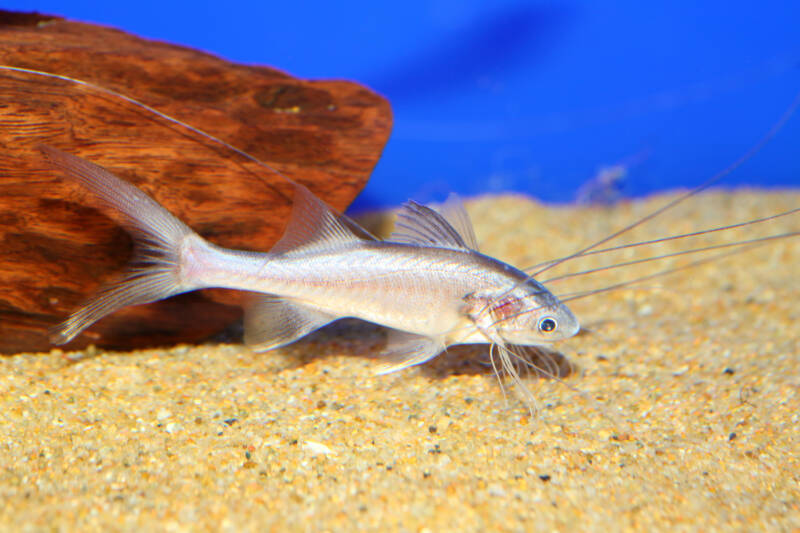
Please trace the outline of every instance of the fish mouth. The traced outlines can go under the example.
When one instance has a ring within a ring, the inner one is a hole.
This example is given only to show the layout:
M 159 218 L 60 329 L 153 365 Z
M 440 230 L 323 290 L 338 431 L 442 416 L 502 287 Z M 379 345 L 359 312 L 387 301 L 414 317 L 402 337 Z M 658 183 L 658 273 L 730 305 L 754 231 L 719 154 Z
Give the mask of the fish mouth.
M 566 334 L 564 338 L 569 338 L 574 336 L 578 334 L 581 330 L 581 324 L 576 321 L 574 324 L 573 328 L 571 328 L 571 331 L 567 334 Z

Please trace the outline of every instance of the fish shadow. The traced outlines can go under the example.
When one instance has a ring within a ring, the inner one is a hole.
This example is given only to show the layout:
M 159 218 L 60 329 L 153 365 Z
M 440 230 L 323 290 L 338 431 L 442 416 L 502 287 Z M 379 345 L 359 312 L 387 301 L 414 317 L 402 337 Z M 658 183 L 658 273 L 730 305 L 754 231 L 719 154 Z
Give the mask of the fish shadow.
M 489 344 L 454 345 L 432 360 L 420 366 L 420 371 L 427 376 L 440 379 L 453 375 L 487 375 L 502 372 L 501 365 L 496 355 L 493 366 Z M 519 355 L 519 360 L 512 361 L 518 374 L 523 377 L 532 377 L 544 379 L 563 379 L 568 377 L 578 370 L 575 364 L 560 352 L 544 347 L 523 346 L 525 347 L 514 346 L 510 347 Z M 380 353 L 374 357 L 380 360 Z
M 317 360 L 339 356 L 345 353 L 375 361 L 376 367 L 382 362 L 382 356 L 387 344 L 387 331 L 384 327 L 355 319 L 342 319 L 328 325 L 291 344 L 292 354 L 287 359 L 287 369 L 299 368 Z M 496 373 L 495 365 L 499 371 L 500 365 L 496 355 L 493 367 L 488 344 L 453 345 L 439 355 L 417 367 L 422 374 L 430 378 L 441 379 L 455 375 L 488 375 Z M 561 352 L 543 346 L 509 346 L 519 358 L 512 360 L 519 375 L 547 379 L 564 379 L 578 371 L 578 367 Z M 243 335 L 242 322 L 232 324 L 222 332 L 208 340 L 214 342 L 241 342 Z

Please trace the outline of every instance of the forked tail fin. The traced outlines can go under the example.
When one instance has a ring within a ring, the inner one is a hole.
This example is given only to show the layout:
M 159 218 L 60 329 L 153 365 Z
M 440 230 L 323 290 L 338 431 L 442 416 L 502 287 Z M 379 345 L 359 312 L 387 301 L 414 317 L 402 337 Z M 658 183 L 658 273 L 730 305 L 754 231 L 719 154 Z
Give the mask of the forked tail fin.
M 90 325 L 107 315 L 126 306 L 149 303 L 198 288 L 182 278 L 180 260 L 181 250 L 188 237 L 200 238 L 191 229 L 142 191 L 99 166 L 83 159 L 46 146 L 40 146 L 41 150 L 54 167 L 64 172 L 65 176 L 81 185 L 96 197 L 101 207 L 127 229 L 134 239 L 136 248 L 129 270 L 113 283 L 103 288 L 82 307 L 63 322 L 51 329 L 51 341 L 57 344 L 67 343 Z

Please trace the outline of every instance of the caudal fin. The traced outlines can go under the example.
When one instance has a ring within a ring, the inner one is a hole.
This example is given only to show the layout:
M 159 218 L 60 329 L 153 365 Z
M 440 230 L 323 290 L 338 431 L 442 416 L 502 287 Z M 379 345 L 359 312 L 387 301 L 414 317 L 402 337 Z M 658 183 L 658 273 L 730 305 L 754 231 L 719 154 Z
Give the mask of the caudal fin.
M 101 167 L 83 159 L 43 145 L 41 150 L 54 167 L 64 172 L 65 176 L 81 185 L 95 195 L 101 207 L 127 229 L 134 239 L 136 247 L 129 270 L 115 282 L 102 289 L 81 308 L 51 330 L 51 341 L 57 344 L 67 343 L 90 325 L 107 315 L 126 306 L 149 303 L 197 288 L 180 278 L 180 253 L 182 244 L 186 238 L 195 235 L 192 230 L 155 201 L 133 185 L 118 178 Z

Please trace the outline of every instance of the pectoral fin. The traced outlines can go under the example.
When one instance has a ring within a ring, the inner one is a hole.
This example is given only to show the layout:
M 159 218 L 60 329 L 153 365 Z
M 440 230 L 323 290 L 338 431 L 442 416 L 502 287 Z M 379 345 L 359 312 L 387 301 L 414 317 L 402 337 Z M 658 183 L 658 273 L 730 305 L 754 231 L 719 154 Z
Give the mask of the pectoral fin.
M 265 351 L 280 347 L 293 342 L 321 327 L 340 318 L 317 310 L 288 299 L 272 295 L 259 294 L 256 299 L 245 308 L 244 328 L 245 332 L 244 337 L 245 343 L 251 346 L 253 350 L 258 352 Z
M 445 346 L 440 340 L 424 336 L 397 330 L 390 330 L 387 346 L 381 356 L 383 362 L 375 372 L 380 375 L 387 374 L 426 362 L 436 356 L 444 350 Z

